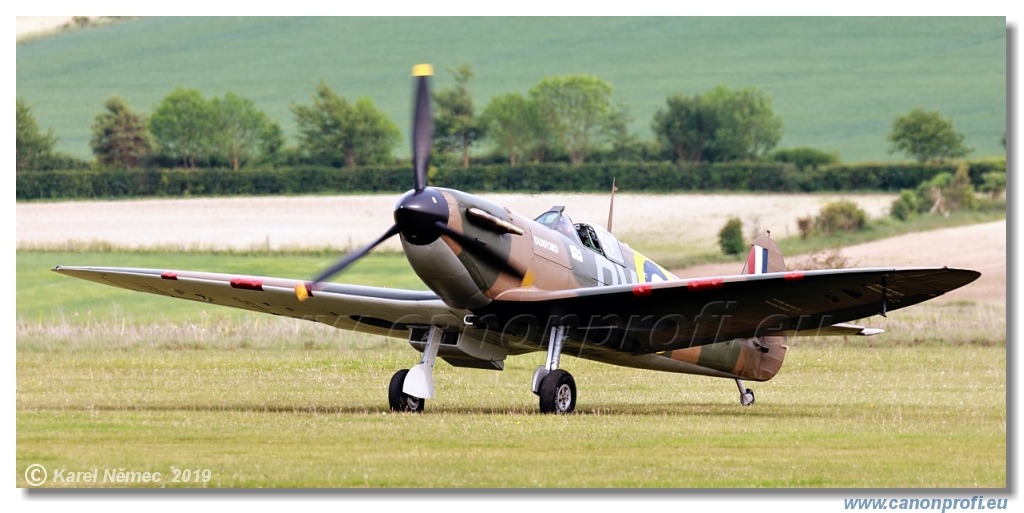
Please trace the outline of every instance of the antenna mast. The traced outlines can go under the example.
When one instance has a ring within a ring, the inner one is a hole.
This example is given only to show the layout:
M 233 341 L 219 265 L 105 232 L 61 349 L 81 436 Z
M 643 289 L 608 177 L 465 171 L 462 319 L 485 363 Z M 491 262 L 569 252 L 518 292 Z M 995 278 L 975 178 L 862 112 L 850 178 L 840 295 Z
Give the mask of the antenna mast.
M 611 194 L 609 210 L 607 225 L 607 232 L 612 233 L 613 214 L 614 208 L 614 194 L 618 189 L 615 184 L 615 179 L 613 176 L 613 181 L 611 189 Z

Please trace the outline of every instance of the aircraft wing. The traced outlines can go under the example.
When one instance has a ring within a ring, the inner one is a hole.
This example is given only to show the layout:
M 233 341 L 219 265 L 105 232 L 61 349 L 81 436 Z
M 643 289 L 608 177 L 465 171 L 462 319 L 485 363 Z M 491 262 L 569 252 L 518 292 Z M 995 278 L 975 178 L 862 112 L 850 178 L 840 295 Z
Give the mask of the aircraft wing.
M 295 286 L 303 282 L 297 280 L 200 272 L 129 268 L 56 266 L 53 270 L 61 274 L 136 291 L 319 322 L 338 328 L 408 339 L 410 326 L 441 325 L 461 325 L 467 312 L 459 312 L 448 307 L 432 292 L 427 292 L 326 283 L 321 284 L 309 299 L 300 303 L 295 294 Z
M 945 268 L 924 268 L 910 269 L 874 268 L 784 272 L 727 276 L 561 291 L 521 289 L 506 292 L 477 314 L 477 325 L 521 336 L 528 336 L 555 322 L 573 327 L 579 340 L 631 353 L 649 353 L 702 345 L 739 338 L 785 334 L 795 332 L 802 334 L 854 334 L 843 323 L 902 308 L 933 298 L 974 281 L 981 274 L 975 271 Z

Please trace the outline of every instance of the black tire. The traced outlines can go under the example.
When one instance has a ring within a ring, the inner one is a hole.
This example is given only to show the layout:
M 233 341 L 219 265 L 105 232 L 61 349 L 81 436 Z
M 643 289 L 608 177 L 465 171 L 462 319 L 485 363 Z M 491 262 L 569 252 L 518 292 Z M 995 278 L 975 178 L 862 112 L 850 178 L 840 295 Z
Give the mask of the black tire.
M 573 412 L 576 404 L 577 391 L 574 379 L 567 371 L 559 369 L 550 373 L 542 379 L 539 387 L 540 409 L 542 413 L 567 414 Z
M 423 412 L 425 404 L 425 399 L 414 397 L 403 392 L 403 387 L 406 376 L 409 372 L 408 369 L 401 369 L 392 376 L 389 386 L 388 397 L 391 410 L 397 412 Z

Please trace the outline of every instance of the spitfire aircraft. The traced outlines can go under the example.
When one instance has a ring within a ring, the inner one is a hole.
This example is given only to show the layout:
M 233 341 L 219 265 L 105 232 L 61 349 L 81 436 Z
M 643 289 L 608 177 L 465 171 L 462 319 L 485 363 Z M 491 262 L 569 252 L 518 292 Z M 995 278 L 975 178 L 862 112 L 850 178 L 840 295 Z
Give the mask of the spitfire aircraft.
M 454 366 L 501 371 L 509 356 L 544 351 L 546 363 L 535 371 L 531 385 L 543 413 L 572 413 L 578 400 L 575 378 L 561 367 L 563 354 L 621 366 L 732 379 L 737 385 L 742 406 L 754 403 L 754 394 L 742 380 L 767 381 L 779 371 L 787 351 L 787 335 L 873 335 L 882 331 L 848 323 L 929 300 L 978 279 L 978 271 L 944 268 L 875 268 L 789 271 L 775 242 L 766 234 L 755 239 L 739 275 L 691 278 L 679 278 L 596 225 L 573 222 L 560 205 L 531 219 L 476 195 L 426 184 L 433 127 L 428 78 L 433 73 L 429 64 L 414 67 L 413 188 L 397 200 L 393 225 L 377 239 L 351 253 L 310 281 L 185 271 L 102 267 L 55 267 L 57 273 L 138 291 L 314 321 L 344 329 L 405 339 L 422 354 L 417 365 L 394 373 L 387 391 L 392 411 L 423 411 L 425 400 L 435 398 L 433 371 L 437 357 Z M 416 291 L 348 285 L 326 281 L 396 234 L 412 268 L 430 291 Z

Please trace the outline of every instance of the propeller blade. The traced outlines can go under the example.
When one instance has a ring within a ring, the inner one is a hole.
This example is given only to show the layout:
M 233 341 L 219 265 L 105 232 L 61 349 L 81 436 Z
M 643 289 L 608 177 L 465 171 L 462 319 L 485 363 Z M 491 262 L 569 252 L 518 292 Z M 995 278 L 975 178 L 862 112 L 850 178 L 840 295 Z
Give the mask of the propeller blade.
M 417 88 L 415 104 L 413 130 L 412 137 L 413 141 L 414 187 L 417 192 L 426 187 L 428 166 L 434 130 L 434 121 L 432 116 L 428 77 L 433 74 L 433 67 L 428 64 L 420 64 L 413 67 L 413 74 L 417 79 Z
M 295 290 L 297 298 L 302 301 L 308 298 L 316 285 L 337 274 L 353 263 L 367 254 L 375 247 L 391 237 L 399 233 L 399 229 L 397 224 L 391 226 L 385 233 L 373 242 L 355 251 L 349 253 L 343 258 L 333 265 L 322 272 L 316 277 L 311 282 L 297 285 Z
M 488 263 L 509 274 L 520 277 L 524 276 L 523 272 L 515 268 L 504 258 L 497 255 L 486 247 L 486 244 L 476 239 L 471 238 L 451 228 L 438 220 L 434 225 L 441 233 L 450 237 L 454 240 L 467 251 L 484 260 Z

